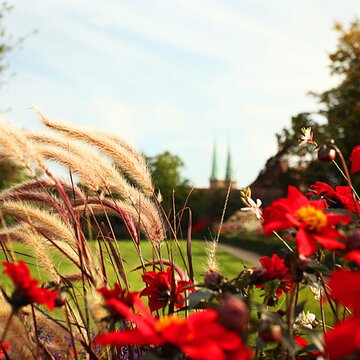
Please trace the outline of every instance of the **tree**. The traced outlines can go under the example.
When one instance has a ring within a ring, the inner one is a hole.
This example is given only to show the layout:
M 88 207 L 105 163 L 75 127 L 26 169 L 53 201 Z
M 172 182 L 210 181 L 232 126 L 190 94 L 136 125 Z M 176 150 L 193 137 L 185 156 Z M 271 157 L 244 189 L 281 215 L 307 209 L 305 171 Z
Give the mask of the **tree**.
M 12 11 L 13 7 L 6 2 L 2 2 L 0 5 L 0 76 L 2 79 L 9 65 L 7 59 L 8 55 L 13 49 L 15 47 L 22 42 L 25 38 L 20 38 L 15 41 L 11 36 L 9 36 L 3 24 L 3 21 L 6 14 Z M 1 148 L 0 150 L 0 189 L 8 187 L 14 183 L 18 182 L 24 179 L 25 175 L 21 169 L 10 161 L 2 159 L 1 154 Z M 0 87 L 3 85 L 4 81 L 0 80 Z
M 163 206 L 169 209 L 172 205 L 173 193 L 177 204 L 181 204 L 184 201 L 189 190 L 189 181 L 181 176 L 181 170 L 184 166 L 184 163 L 180 157 L 172 154 L 168 150 L 158 155 L 151 157 L 146 157 L 149 167 L 152 173 L 154 184 L 157 190 L 160 190 L 163 200 Z
M 359 20 L 354 20 L 347 29 L 337 22 L 334 29 L 339 33 L 338 43 L 334 52 L 329 55 L 330 63 L 330 73 L 339 77 L 341 81 L 337 86 L 322 93 L 310 93 L 318 99 L 321 109 L 315 113 L 302 113 L 292 118 L 291 126 L 277 135 L 281 152 L 293 155 L 304 156 L 304 149 L 297 146 L 297 138 L 302 127 L 312 127 L 317 143 L 328 143 L 333 138 L 344 155 L 345 159 L 349 159 L 352 149 L 360 143 L 360 25 Z M 321 163 L 308 161 L 300 179 L 307 185 L 319 180 L 333 182 L 344 182 L 342 176 L 332 168 Z M 320 114 L 325 119 L 325 123 L 320 123 L 316 120 Z M 360 185 L 360 179 L 356 179 L 355 184 Z

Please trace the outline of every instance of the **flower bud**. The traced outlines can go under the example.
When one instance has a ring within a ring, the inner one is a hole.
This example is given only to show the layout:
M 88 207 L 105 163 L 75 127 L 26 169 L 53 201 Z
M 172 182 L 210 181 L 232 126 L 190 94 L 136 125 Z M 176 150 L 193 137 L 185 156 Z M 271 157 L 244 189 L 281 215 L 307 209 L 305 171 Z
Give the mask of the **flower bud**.
M 265 342 L 278 342 L 281 340 L 282 336 L 281 326 L 276 324 L 270 324 L 258 332 L 261 339 Z
M 254 268 L 251 277 L 251 283 L 255 285 L 259 285 L 264 283 L 267 279 L 267 270 L 263 267 L 261 266 Z
M 232 330 L 239 331 L 244 330 L 248 322 L 249 318 L 249 310 L 245 303 L 237 297 L 233 295 L 229 294 L 225 294 L 225 295 L 218 308 L 218 322 L 225 327 Z
M 360 250 L 360 229 L 358 229 L 348 238 L 347 245 L 347 249 L 350 250 Z
M 318 153 L 318 160 L 322 161 L 323 162 L 330 162 L 336 159 L 336 150 L 331 146 L 323 145 L 319 148 Z
M 59 292 L 57 295 L 57 296 L 54 302 L 55 303 L 55 307 L 61 307 L 65 304 L 67 299 L 66 298 L 66 293 L 64 292 Z
M 211 289 L 218 289 L 221 284 L 223 280 L 223 277 L 219 272 L 211 270 L 209 270 L 205 273 L 204 278 L 204 282 L 207 287 Z

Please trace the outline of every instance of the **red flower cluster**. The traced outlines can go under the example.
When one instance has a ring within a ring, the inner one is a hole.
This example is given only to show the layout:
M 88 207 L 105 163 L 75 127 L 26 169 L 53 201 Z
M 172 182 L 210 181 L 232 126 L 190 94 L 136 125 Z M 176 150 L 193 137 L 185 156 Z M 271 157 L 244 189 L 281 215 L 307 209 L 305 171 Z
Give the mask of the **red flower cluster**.
M 358 145 L 354 148 L 353 149 L 350 158 L 351 164 L 352 164 L 351 168 L 351 172 L 354 173 L 356 173 L 360 171 L 360 145 Z
M 184 299 L 181 293 L 188 291 L 194 291 L 195 289 L 189 285 L 193 285 L 193 282 L 183 280 L 175 281 L 173 274 L 172 268 L 168 267 L 165 273 L 162 271 L 158 272 L 152 271 L 144 273 L 142 276 L 143 281 L 150 286 L 148 286 L 140 292 L 140 296 L 149 296 L 149 306 L 151 311 L 155 311 L 160 309 L 167 305 L 173 292 L 175 306 L 179 308 L 183 307 L 184 303 Z
M 326 333 L 325 334 L 325 346 L 330 360 L 344 359 L 355 352 L 360 350 L 360 271 L 353 271 L 337 270 L 331 274 L 328 285 L 331 291 L 331 296 L 346 307 L 353 309 L 353 316 L 349 317 L 344 321 L 340 323 L 332 330 Z
M 14 309 L 17 310 L 22 307 L 34 303 L 43 304 L 51 310 L 55 308 L 55 303 L 59 290 L 51 290 L 39 287 L 38 288 L 39 280 L 30 278 L 30 272 L 24 261 L 20 260 L 18 264 L 15 264 L 6 262 L 2 263 L 5 267 L 4 273 L 8 275 L 13 281 L 15 285 L 15 289 L 13 293 L 10 301 Z
M 114 299 L 109 300 L 109 304 L 121 314 L 128 321 L 136 323 L 137 327 L 129 330 L 108 333 L 97 336 L 94 340 L 95 344 L 104 345 L 115 345 L 119 346 L 128 345 L 148 346 L 152 345 L 157 346 L 171 345 L 185 353 L 190 359 L 197 360 L 210 360 L 214 359 L 223 360 L 242 360 L 249 359 L 249 351 L 243 344 L 240 336 L 235 332 L 225 328 L 217 322 L 218 315 L 216 311 L 210 309 L 200 312 L 191 314 L 187 319 L 182 319 L 175 316 L 171 316 L 158 319 L 152 316 L 138 297 L 135 300 L 135 306 L 139 310 L 139 314 L 135 314 L 128 306 Z
M 317 243 L 321 244 L 325 248 L 330 249 L 345 248 L 344 244 L 339 242 L 336 238 L 342 238 L 341 233 L 333 226 L 339 223 L 347 223 L 352 220 L 350 216 L 346 215 L 339 215 L 329 212 L 323 212 L 326 208 L 323 200 L 309 200 L 294 187 L 289 185 L 288 192 L 288 197 L 279 199 L 273 202 L 272 205 L 265 209 L 263 216 L 264 218 L 263 226 L 265 234 L 269 235 L 274 231 L 283 230 L 291 228 L 297 228 L 296 240 L 299 254 L 307 256 L 314 254 L 317 250 Z
M 280 280 L 280 284 L 275 295 L 279 297 L 283 291 L 287 292 L 291 287 L 291 276 L 289 273 L 289 269 L 284 263 L 284 259 L 279 258 L 277 254 L 273 254 L 271 258 L 265 256 L 259 259 L 261 266 L 254 269 L 253 276 L 256 284 L 258 284 L 257 287 L 262 288 L 264 287 L 262 283 L 276 279 Z
M 352 212 L 360 213 L 360 207 L 358 202 L 355 203 L 353 197 L 352 192 L 349 186 L 337 186 L 334 188 L 324 182 L 317 181 L 317 182 L 309 187 L 320 197 L 325 199 L 330 207 L 341 207 L 346 209 Z M 312 192 L 307 193 L 312 195 Z

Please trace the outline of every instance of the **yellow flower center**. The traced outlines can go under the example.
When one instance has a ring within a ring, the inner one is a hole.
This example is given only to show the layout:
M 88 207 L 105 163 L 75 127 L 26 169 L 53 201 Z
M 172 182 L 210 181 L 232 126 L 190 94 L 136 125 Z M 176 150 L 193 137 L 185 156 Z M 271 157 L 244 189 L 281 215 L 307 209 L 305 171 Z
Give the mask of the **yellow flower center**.
M 175 323 L 180 324 L 186 321 L 185 320 L 185 319 L 180 318 L 173 314 L 168 316 L 160 318 L 156 324 L 155 326 L 155 330 L 160 332 L 161 331 L 165 328 L 169 327 L 170 325 Z
M 300 209 L 296 211 L 295 216 L 300 222 L 304 223 L 307 230 L 312 231 L 317 231 L 321 230 L 324 226 L 326 226 L 327 221 L 327 217 L 326 216 L 322 211 L 317 209 L 310 205 L 302 207 Z

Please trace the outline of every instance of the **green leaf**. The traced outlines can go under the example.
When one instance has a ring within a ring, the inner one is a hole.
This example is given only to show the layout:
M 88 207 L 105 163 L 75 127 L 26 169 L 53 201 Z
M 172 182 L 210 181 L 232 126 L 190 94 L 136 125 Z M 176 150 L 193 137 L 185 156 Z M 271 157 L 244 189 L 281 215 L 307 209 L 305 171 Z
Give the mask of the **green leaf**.
M 188 298 L 189 302 L 189 309 L 193 309 L 197 307 L 201 302 L 204 302 L 210 300 L 214 295 L 214 293 L 206 290 L 199 290 L 189 294 Z

